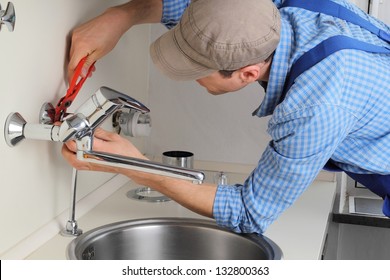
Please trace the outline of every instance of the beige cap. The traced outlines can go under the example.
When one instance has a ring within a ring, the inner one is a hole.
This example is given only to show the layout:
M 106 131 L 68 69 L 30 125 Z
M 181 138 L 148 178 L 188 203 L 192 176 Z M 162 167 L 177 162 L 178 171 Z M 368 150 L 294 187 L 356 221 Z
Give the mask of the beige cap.
M 217 70 L 236 70 L 246 66 L 264 61 L 273 53 L 279 43 L 281 22 L 279 12 L 271 0 L 193 0 L 184 13 L 179 23 L 172 29 L 164 34 L 153 43 L 150 48 L 151 57 L 156 66 L 169 77 L 175 80 L 195 80 L 209 75 Z

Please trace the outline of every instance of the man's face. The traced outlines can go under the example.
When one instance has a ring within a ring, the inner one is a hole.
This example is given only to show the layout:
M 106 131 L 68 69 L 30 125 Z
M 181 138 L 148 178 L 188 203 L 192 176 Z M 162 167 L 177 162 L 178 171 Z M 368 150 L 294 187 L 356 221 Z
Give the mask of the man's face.
M 233 92 L 238 90 L 246 86 L 246 83 L 243 83 L 241 79 L 239 79 L 238 73 L 234 72 L 231 77 L 227 78 L 222 76 L 219 72 L 214 72 L 214 73 L 210 75 L 200 79 L 196 80 L 201 86 L 205 87 L 207 91 L 211 94 L 216 95 L 225 94 L 223 93 Z

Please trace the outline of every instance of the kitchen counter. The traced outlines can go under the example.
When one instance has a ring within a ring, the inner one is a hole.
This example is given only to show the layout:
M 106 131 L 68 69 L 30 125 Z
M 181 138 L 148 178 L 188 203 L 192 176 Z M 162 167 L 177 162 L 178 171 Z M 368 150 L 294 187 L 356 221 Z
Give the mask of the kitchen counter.
M 278 244 L 283 251 L 284 259 L 302 259 L 306 260 L 313 259 L 320 259 L 322 254 L 324 244 L 326 237 L 328 222 L 330 215 L 336 190 L 336 182 L 322 181 L 315 181 L 303 194 L 293 206 L 288 209 L 270 226 L 265 235 Z M 128 198 L 126 194 L 131 190 L 140 187 L 129 181 L 107 198 L 100 203 L 90 211 L 78 219 L 78 224 L 85 232 L 92 229 L 106 224 L 125 220 L 156 217 L 174 217 L 203 218 L 172 201 L 155 203 L 148 202 Z M 52 238 L 27 257 L 27 259 L 61 260 L 66 259 L 66 248 L 73 237 L 64 237 L 58 234 Z M 241 181 L 243 174 L 229 174 L 229 179 L 237 179 Z

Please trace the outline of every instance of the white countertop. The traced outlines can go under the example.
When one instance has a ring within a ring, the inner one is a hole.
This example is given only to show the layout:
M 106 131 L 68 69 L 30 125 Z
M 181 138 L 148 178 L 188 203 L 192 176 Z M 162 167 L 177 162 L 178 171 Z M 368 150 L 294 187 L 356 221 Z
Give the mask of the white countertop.
M 317 259 L 321 258 L 323 244 L 326 236 L 327 226 L 329 215 L 331 211 L 336 188 L 336 182 L 319 181 L 315 181 L 303 194 L 293 206 L 288 209 L 270 226 L 265 235 L 278 244 L 283 251 L 284 259 L 298 259 L 302 260 Z M 106 199 L 82 217 L 78 219 L 78 225 L 85 232 L 92 229 L 106 224 L 125 220 L 156 217 L 176 217 L 203 218 L 172 201 L 157 203 L 153 203 L 131 199 L 126 196 L 127 192 L 138 187 L 132 182 L 127 183 Z M 72 237 L 64 237 L 58 234 L 51 239 L 26 258 L 26 259 L 49 260 L 61 260 L 66 259 L 66 248 Z M 242 174 L 236 174 L 238 178 Z

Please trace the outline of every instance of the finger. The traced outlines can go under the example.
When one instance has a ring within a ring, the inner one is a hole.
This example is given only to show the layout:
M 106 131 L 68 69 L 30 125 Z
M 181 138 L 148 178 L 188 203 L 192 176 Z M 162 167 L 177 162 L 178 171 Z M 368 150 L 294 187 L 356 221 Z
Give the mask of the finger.
M 94 135 L 95 137 L 101 140 L 108 141 L 114 141 L 116 140 L 118 136 L 117 134 L 103 129 L 99 127 L 99 128 L 96 129 Z
M 87 55 L 89 54 L 83 51 L 70 57 L 70 60 L 68 66 L 68 81 L 70 85 L 72 79 L 74 75 L 75 70 L 77 67 L 77 66 L 81 59 Z
M 94 133 L 93 150 L 96 151 L 111 153 L 118 154 L 123 147 L 122 142 L 120 138 L 117 134 L 98 128 L 100 129 L 96 129 L 95 133 Z
M 62 147 L 62 148 L 61 152 L 66 161 L 72 166 L 78 170 L 85 170 L 85 168 L 83 168 L 82 163 L 80 163 L 77 159 L 76 155 L 72 150 L 71 151 L 65 143 Z
M 91 69 L 89 70 L 90 72 L 88 75 L 88 77 L 92 77 L 94 71 L 95 73 L 96 69 L 95 65 L 92 65 Z
M 117 168 L 98 164 L 78 160 L 75 153 L 73 151 L 69 150 L 67 145 L 63 145 L 61 152 L 66 161 L 73 167 L 78 170 L 93 171 L 109 172 L 113 173 L 117 173 Z
M 65 145 L 66 147 L 70 152 L 75 153 L 77 152 L 77 146 L 75 142 L 76 141 L 66 141 L 68 142 L 64 143 L 64 147 Z
M 80 77 L 84 78 L 87 77 L 91 77 L 96 69 L 96 67 L 92 64 L 96 62 L 95 61 L 94 58 L 91 58 L 90 55 L 86 54 L 87 58 L 80 73 Z M 70 84 L 73 77 L 78 64 L 85 56 L 84 56 L 79 59 L 77 58 L 72 59 L 69 63 L 68 68 L 68 81 Z
M 86 77 L 87 76 L 90 69 L 92 67 L 91 75 L 94 70 L 95 70 L 95 66 L 92 65 L 95 63 L 96 59 L 94 54 L 95 52 L 93 51 L 88 54 L 85 62 L 82 69 L 81 74 L 82 77 Z
M 78 170 L 92 170 L 92 169 L 91 165 L 87 162 L 81 161 L 77 159 L 76 153 L 75 153 L 67 147 L 69 146 L 64 144 L 62 147 L 61 151 L 62 155 L 65 159 L 70 165 Z
M 69 149 L 67 145 L 65 143 L 62 147 L 61 152 L 62 154 L 67 160 L 75 156 L 75 152 Z
M 70 82 L 79 63 L 84 57 L 87 57 L 82 69 L 81 74 L 82 77 L 86 77 L 89 69 L 97 59 L 96 55 L 95 54 L 95 50 L 92 50 L 86 47 L 83 47 L 79 44 L 73 43 L 71 47 L 69 54 L 68 73 L 68 78 L 69 82 Z M 94 71 L 95 69 L 93 66 L 92 70 Z

